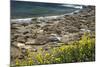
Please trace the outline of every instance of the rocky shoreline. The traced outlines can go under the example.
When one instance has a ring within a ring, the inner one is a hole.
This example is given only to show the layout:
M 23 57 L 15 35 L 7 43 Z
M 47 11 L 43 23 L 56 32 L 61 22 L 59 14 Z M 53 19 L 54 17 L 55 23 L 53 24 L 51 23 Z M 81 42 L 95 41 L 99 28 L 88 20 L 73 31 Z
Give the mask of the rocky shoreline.
M 82 35 L 86 32 L 90 33 L 91 35 L 92 36 L 95 32 L 95 7 L 93 6 L 87 6 L 79 12 L 74 13 L 69 15 L 56 16 L 52 17 L 44 17 L 32 18 L 30 22 L 29 20 L 29 23 L 23 23 L 24 22 L 26 21 L 21 21 L 22 23 L 16 23 L 15 21 L 11 21 L 11 60 L 12 58 L 13 62 L 16 57 L 20 57 L 20 56 L 24 50 L 22 49 L 28 49 L 32 51 L 36 52 L 39 50 L 37 49 L 44 48 L 42 49 L 47 50 L 49 49 L 48 46 L 53 47 L 57 47 L 62 46 L 59 44 L 67 44 L 72 42 L 75 41 L 79 40 Z M 21 53 L 19 49 L 21 49 L 22 52 Z

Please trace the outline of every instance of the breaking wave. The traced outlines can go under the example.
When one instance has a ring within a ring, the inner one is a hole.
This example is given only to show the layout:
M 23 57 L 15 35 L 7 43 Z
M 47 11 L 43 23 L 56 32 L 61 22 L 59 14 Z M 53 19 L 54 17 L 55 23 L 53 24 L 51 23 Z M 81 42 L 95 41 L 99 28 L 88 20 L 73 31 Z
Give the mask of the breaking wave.
M 84 8 L 82 7 L 84 6 L 76 5 L 63 5 L 61 6 L 70 7 L 80 9 Z

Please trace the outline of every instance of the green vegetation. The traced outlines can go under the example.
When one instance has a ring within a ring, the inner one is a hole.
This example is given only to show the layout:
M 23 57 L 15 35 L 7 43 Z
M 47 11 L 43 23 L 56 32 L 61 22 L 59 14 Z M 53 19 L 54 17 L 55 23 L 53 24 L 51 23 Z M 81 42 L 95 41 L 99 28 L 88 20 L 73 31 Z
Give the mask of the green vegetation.
M 16 59 L 16 66 L 30 65 L 43 64 L 49 64 L 64 63 L 79 62 L 95 61 L 95 39 L 94 37 L 90 37 L 90 36 L 89 34 L 85 34 L 85 36 L 84 34 L 80 40 L 70 44 L 64 45 L 63 45 L 60 47 L 52 48 L 48 51 L 45 51 L 41 49 L 41 51 L 39 52 L 32 52 L 28 51 L 27 54 L 28 54 L 26 58 L 24 59 Z

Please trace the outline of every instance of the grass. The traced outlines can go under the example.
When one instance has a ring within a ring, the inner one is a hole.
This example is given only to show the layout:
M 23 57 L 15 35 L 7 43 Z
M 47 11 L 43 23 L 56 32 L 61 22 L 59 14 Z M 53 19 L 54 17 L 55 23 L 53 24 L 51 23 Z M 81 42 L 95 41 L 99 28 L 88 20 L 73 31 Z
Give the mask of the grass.
M 51 48 L 50 51 L 51 52 L 45 51 L 41 49 L 43 51 L 39 52 L 33 52 L 27 51 L 27 55 L 28 54 L 26 58 L 24 59 L 16 59 L 15 63 L 16 62 L 15 66 L 24 66 L 29 65 L 27 66 L 35 65 L 39 64 L 37 65 L 46 64 L 51 64 L 66 63 L 80 62 L 84 62 L 95 61 L 95 39 L 94 37 L 90 37 L 90 35 L 88 34 L 84 34 L 80 40 L 72 43 L 70 44 L 65 44 L 60 47 L 55 48 Z

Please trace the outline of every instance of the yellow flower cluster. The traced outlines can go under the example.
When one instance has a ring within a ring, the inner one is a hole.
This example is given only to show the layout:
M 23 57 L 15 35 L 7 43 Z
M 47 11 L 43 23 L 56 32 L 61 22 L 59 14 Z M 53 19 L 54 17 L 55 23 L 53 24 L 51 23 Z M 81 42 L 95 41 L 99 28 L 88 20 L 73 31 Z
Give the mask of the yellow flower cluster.
M 91 37 L 85 34 L 81 39 L 81 40 L 78 41 L 71 44 L 65 45 L 67 44 L 60 46 L 62 47 L 56 48 L 50 48 L 50 52 L 46 51 L 45 50 L 44 52 L 42 48 L 39 50 L 42 50 L 41 52 L 29 52 L 28 50 L 28 55 L 26 59 L 21 59 L 23 60 L 18 59 L 14 60 L 16 61 L 16 65 L 15 63 L 16 66 L 25 65 L 30 65 L 43 64 L 47 64 L 62 63 L 77 62 L 93 61 L 95 60 L 95 38 L 91 38 Z

